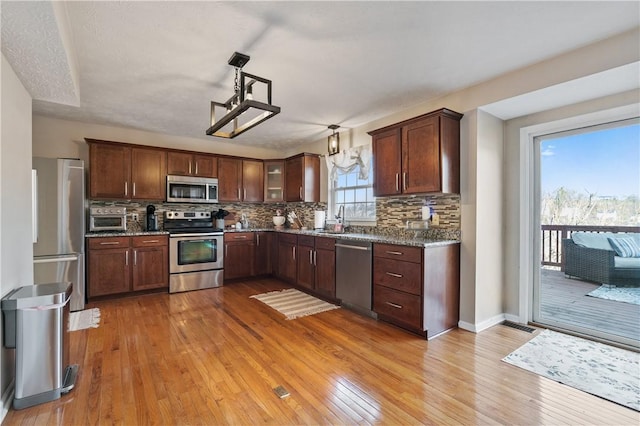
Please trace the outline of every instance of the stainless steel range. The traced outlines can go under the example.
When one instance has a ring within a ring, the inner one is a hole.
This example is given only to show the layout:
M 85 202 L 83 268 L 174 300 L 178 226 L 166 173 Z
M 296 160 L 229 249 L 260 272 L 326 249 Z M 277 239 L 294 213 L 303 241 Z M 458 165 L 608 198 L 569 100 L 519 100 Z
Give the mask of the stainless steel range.
M 164 218 L 164 230 L 169 232 L 170 293 L 217 287 L 223 286 L 223 230 L 215 228 L 209 211 L 181 212 L 167 211 Z

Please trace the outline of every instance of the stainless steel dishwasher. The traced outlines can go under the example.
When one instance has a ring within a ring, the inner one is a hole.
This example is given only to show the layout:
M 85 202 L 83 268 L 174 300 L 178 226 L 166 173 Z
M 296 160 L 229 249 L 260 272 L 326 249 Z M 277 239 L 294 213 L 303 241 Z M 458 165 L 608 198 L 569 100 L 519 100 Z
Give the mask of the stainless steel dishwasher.
M 357 241 L 342 239 L 338 239 L 335 245 L 336 251 L 336 297 L 340 299 L 345 307 L 349 308 L 361 313 L 373 317 L 377 316 L 372 311 L 372 246 L 370 242 Z

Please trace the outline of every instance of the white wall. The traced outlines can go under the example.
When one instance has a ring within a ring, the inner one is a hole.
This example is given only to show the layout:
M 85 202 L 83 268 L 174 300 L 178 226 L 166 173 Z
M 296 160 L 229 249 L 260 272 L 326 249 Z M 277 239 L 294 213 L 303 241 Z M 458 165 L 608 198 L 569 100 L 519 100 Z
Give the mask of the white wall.
M 88 161 L 88 147 L 83 138 L 98 139 L 142 145 L 188 150 L 263 159 L 280 158 L 281 153 L 277 151 L 268 149 L 244 146 L 216 138 L 204 141 L 199 139 L 167 135 L 134 129 L 64 120 L 35 115 L 33 115 L 33 156 L 56 158 L 56 157 L 79 158 Z
M 15 288 L 33 283 L 33 248 L 31 240 L 31 182 L 32 134 L 32 99 L 2 54 L 1 69 L 1 109 L 0 154 L 0 291 L 2 297 Z M 2 348 L 0 352 L 0 379 L 3 406 L 2 419 L 5 416 L 10 402 L 7 392 L 14 378 L 14 350 Z

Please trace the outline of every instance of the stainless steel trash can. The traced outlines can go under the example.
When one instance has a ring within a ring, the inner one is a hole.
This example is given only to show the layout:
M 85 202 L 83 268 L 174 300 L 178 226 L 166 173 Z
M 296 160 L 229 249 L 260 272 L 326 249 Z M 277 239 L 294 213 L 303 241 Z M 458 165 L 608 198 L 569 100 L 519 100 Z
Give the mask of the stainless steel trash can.
M 2 299 L 1 305 L 4 318 L 4 345 L 8 348 L 15 348 L 15 392 L 13 404 L 15 409 L 21 409 L 60 398 L 61 394 L 70 391 L 73 387 L 77 373 L 77 365 L 69 366 L 68 320 L 70 309 L 69 302 L 72 291 L 72 284 L 68 282 L 26 286 L 15 289 Z

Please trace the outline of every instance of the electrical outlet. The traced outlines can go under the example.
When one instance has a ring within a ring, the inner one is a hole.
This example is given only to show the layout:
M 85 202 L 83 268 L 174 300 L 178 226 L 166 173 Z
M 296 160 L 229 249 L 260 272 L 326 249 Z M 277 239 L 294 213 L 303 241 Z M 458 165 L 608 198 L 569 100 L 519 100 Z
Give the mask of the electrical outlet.
M 133 221 L 138 221 L 139 218 L 138 213 L 132 213 L 131 216 Z

